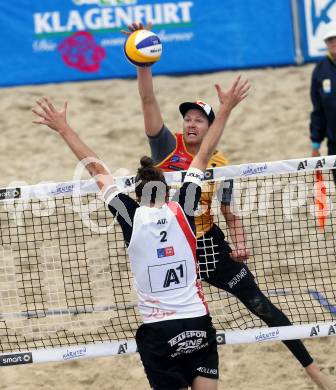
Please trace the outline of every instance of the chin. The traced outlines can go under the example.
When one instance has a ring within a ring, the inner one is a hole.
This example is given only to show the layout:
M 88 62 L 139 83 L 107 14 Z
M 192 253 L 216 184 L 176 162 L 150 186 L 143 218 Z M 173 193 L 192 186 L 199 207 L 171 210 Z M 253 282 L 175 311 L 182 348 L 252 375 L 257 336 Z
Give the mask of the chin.
M 201 139 L 200 141 L 199 137 L 190 137 L 186 136 L 185 138 L 185 142 L 190 145 L 197 145 L 201 143 Z

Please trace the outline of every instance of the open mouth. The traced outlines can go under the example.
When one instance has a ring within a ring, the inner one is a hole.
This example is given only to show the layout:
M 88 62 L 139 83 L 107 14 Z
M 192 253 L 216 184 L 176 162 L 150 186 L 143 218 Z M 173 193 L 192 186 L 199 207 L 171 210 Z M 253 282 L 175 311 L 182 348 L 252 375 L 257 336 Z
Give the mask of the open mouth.
M 197 133 L 193 131 L 188 131 L 187 134 L 189 136 L 197 136 Z

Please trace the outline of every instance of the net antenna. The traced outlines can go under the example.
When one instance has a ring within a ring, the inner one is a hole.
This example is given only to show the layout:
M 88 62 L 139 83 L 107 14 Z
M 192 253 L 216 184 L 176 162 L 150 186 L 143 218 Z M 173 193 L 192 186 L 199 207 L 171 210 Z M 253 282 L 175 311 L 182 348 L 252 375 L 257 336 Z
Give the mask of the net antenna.
M 43 184 L 32 186 L 12 186 L 0 190 L 0 365 L 25 364 L 36 362 L 63 361 L 98 356 L 115 355 L 136 352 L 135 332 L 141 322 L 137 307 L 137 302 L 121 229 L 114 221 L 93 180 Z M 230 344 L 331 336 L 336 334 L 336 298 L 335 209 L 334 205 L 335 193 L 332 171 L 336 165 L 336 155 L 327 157 L 256 163 L 209 169 L 206 175 L 207 179 L 219 186 L 223 180 L 232 179 L 234 183 L 231 210 L 242 218 L 247 235 L 247 245 L 252 254 L 248 264 L 264 294 L 289 317 L 293 325 L 279 328 L 268 328 L 233 296 L 204 283 L 203 287 L 218 336 L 218 344 Z M 226 225 L 216 196 L 211 209 L 215 222 L 225 231 Z M 129 192 L 133 192 L 134 176 L 117 177 L 117 184 Z M 183 181 L 184 172 L 166 173 L 167 184 L 178 186 Z M 204 243 L 210 251 L 204 260 L 207 267 L 213 267 L 213 254 L 216 250 L 211 241 Z

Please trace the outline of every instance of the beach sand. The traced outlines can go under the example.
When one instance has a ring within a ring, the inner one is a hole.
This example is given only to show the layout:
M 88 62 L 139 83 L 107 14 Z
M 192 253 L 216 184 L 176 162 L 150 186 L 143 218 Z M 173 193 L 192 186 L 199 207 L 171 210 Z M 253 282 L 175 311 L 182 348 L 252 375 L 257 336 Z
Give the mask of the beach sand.
M 33 116 L 31 109 L 36 99 L 42 96 L 48 96 L 60 107 L 66 99 L 69 103 L 69 122 L 109 167 L 113 173 L 121 168 L 134 172 L 140 156 L 149 152 L 144 130 L 141 108 L 135 80 L 106 80 L 100 81 L 42 85 L 2 89 L 0 108 L 1 148 L 0 162 L 2 169 L 0 187 L 6 187 L 9 183 L 34 184 L 45 181 L 55 182 L 72 180 L 76 160 L 59 136 L 49 129 L 32 124 Z M 309 156 L 311 152 L 309 136 L 309 114 L 311 107 L 309 96 L 309 85 L 313 65 L 306 66 L 245 70 L 240 72 L 250 80 L 252 87 L 249 98 L 232 113 L 219 148 L 229 159 L 231 164 L 279 160 Z M 147 389 L 148 385 L 138 355 L 90 359 L 65 363 L 50 363 L 2 368 L 1 389 L 16 390 L 45 389 L 64 390 L 90 389 L 109 390 Z M 220 389 L 237 390 L 249 388 L 262 390 L 315 389 L 301 367 L 281 343 L 225 346 L 219 348 L 220 360 Z M 155 77 L 155 87 L 165 123 L 173 131 L 181 131 L 181 118 L 177 107 L 181 101 L 202 99 L 217 108 L 217 98 L 213 84 L 218 83 L 226 88 L 239 72 L 227 72 L 177 77 Z M 306 341 L 310 351 L 325 372 L 336 378 L 335 350 L 336 339 L 332 337 Z M 321 152 L 327 152 L 324 145 Z

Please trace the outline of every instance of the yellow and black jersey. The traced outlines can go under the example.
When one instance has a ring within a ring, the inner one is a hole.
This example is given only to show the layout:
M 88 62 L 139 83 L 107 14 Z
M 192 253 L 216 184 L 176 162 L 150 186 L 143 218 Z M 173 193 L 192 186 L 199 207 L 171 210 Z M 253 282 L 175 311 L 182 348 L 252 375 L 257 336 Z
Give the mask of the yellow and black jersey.
M 165 171 L 170 171 L 187 170 L 189 167 L 194 157 L 192 154 L 187 151 L 182 133 L 175 134 L 176 142 L 176 147 L 163 161 L 156 165 Z M 217 189 L 216 183 L 207 181 L 202 187 L 202 194 L 200 204 L 202 214 L 195 218 L 196 232 L 196 236 L 199 237 L 212 228 L 213 224 L 213 217 L 211 214 L 211 205 L 214 194 Z M 227 165 L 228 161 L 221 152 L 216 151 L 211 158 L 208 164 L 208 168 L 213 168 Z

